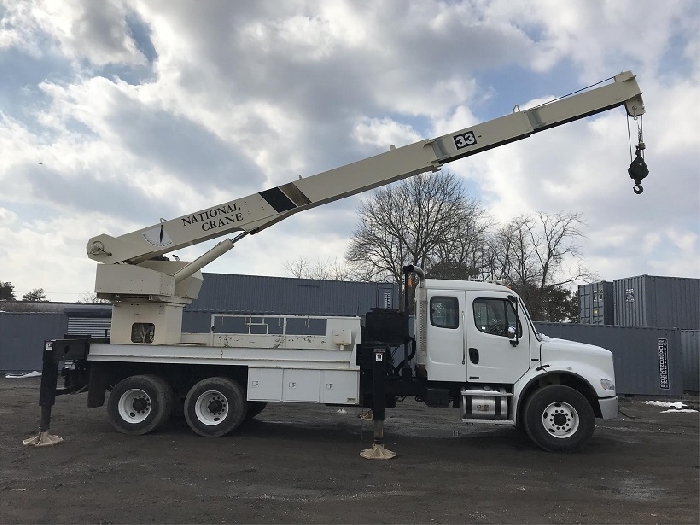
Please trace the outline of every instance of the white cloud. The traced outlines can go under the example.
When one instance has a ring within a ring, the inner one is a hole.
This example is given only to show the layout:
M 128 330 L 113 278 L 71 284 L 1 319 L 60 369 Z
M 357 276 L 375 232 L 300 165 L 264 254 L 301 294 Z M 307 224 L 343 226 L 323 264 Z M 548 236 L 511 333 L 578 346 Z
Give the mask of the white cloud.
M 535 0 L 528 2 L 510 2 L 506 0 L 497 0 L 489 8 L 497 19 L 516 20 L 527 28 L 534 29 L 542 35 L 537 40 L 531 66 L 536 70 L 547 71 L 561 61 L 570 60 L 577 66 L 580 80 L 585 82 L 597 80 L 609 74 L 632 68 L 639 69 L 638 73 L 653 73 L 659 68 L 671 43 L 671 35 L 678 36 L 689 42 L 696 41 L 698 25 L 697 4 L 691 1 L 661 2 L 646 0 L 631 2 L 608 0 L 572 0 L 563 5 L 557 0 Z
M 387 118 L 383 118 L 379 119 L 375 118 L 363 117 L 356 125 L 353 134 L 353 138 L 359 143 L 382 147 L 389 145 L 401 146 L 413 143 L 421 139 L 421 137 L 410 126 L 396 122 Z
M 52 300 L 91 290 L 94 264 L 85 257 L 85 241 L 98 233 L 122 234 L 182 214 L 354 161 L 396 145 L 455 131 L 501 115 L 488 112 L 496 100 L 502 108 L 531 98 L 530 104 L 630 68 L 637 74 L 645 99 L 644 136 L 651 173 L 641 196 L 633 195 L 627 172 L 629 149 L 624 111 L 617 110 L 466 159 L 448 167 L 468 179 L 495 218 L 501 221 L 538 210 L 583 212 L 588 224 L 584 250 L 588 266 L 605 279 L 648 273 L 699 277 L 700 158 L 698 6 L 693 0 L 673 2 L 623 1 L 444 2 L 440 1 L 265 1 L 237 4 L 145 0 L 97 2 L 73 0 L 66 2 L 0 0 L 0 73 L 0 233 L 2 280 L 10 280 L 20 290 L 44 287 Z M 280 274 L 283 261 L 303 255 L 340 257 L 355 224 L 357 197 L 303 213 L 246 240 L 207 271 Z M 197 257 L 207 246 L 184 249 L 182 257 Z
M 0 207 L 0 222 L 4 227 L 8 227 L 17 221 L 17 215 L 13 211 Z
M 44 0 L 25 0 L 21 2 L 5 2 L 4 7 L 7 11 L 3 18 L 3 30 L 0 37 L 0 47 L 18 46 L 34 55 L 42 53 L 33 38 L 40 32 L 51 38 L 49 48 L 52 52 L 61 54 L 74 60 L 86 59 L 96 65 L 112 64 L 116 63 L 130 65 L 143 64 L 146 60 L 137 49 L 129 33 L 125 19 L 126 11 L 124 3 L 119 0 L 107 0 L 100 2 L 86 2 L 79 0 L 66 0 L 59 2 Z

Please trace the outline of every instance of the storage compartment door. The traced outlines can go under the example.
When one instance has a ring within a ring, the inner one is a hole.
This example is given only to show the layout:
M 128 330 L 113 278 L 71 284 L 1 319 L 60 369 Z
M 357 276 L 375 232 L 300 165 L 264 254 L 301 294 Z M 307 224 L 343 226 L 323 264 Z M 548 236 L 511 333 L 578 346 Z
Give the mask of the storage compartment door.
M 282 401 L 283 379 L 283 370 L 270 368 L 249 368 L 248 377 L 247 400 L 252 401 L 274 401 L 278 402 Z
M 318 403 L 320 400 L 321 374 L 321 370 L 284 369 L 283 396 L 283 401 L 302 402 L 314 402 Z
M 324 370 L 323 375 L 323 383 L 321 386 L 321 403 L 336 404 L 358 404 L 359 400 L 359 371 Z

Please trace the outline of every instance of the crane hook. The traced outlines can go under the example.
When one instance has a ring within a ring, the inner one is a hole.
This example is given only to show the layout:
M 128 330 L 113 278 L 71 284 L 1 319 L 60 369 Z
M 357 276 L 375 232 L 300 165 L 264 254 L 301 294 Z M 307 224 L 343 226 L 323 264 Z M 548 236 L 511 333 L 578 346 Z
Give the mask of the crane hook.
M 642 153 L 646 146 L 643 142 L 639 142 L 639 144 L 635 146 L 635 157 L 632 161 L 628 170 L 629 177 L 634 180 L 633 190 L 635 194 L 640 194 L 644 191 L 641 182 L 649 173 L 648 168 L 644 160 Z

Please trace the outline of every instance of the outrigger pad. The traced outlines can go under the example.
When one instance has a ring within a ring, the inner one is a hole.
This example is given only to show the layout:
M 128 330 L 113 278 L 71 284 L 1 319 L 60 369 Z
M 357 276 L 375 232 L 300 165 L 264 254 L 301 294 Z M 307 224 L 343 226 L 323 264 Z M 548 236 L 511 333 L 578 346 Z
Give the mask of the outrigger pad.
M 23 445 L 28 446 L 35 446 L 39 447 L 44 446 L 49 446 L 58 444 L 64 441 L 64 439 L 58 436 L 49 434 L 48 431 L 42 431 L 36 436 L 23 440 Z
M 388 460 L 394 458 L 396 455 L 396 453 L 387 449 L 385 449 L 383 444 L 378 444 L 374 443 L 372 448 L 363 450 L 360 454 L 362 458 L 369 459 Z

